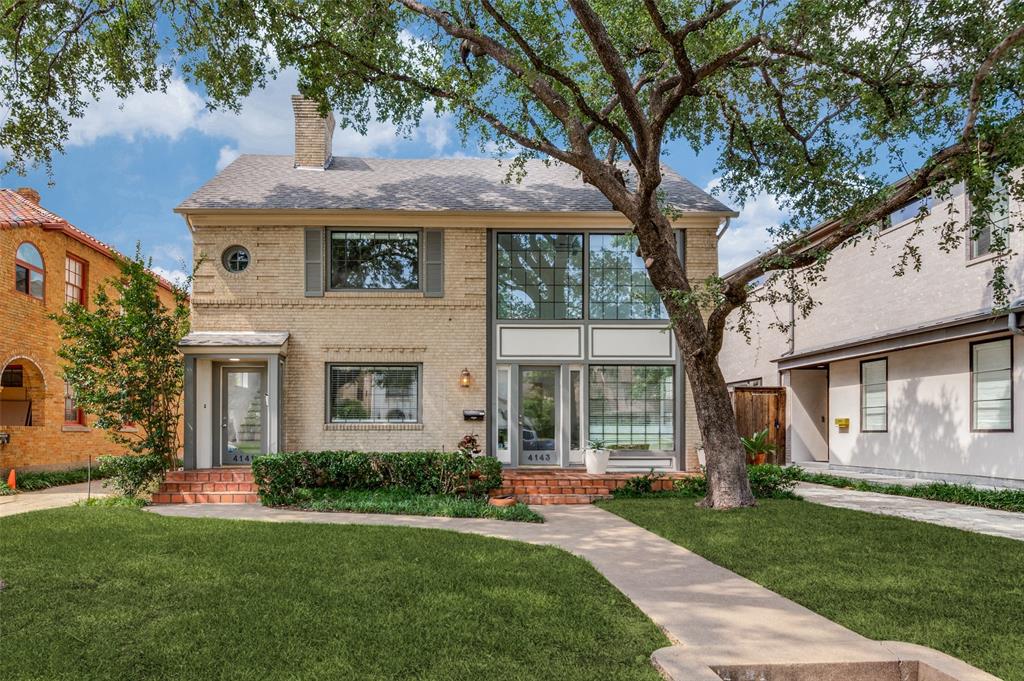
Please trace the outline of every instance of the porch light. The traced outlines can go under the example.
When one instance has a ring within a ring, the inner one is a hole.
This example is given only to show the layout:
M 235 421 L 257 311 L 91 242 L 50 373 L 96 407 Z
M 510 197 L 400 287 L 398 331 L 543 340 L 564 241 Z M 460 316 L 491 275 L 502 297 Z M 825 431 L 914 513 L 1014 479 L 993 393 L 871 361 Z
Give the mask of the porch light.
M 464 388 L 469 388 L 472 383 L 472 375 L 468 368 L 464 368 L 460 374 L 459 385 Z
M 229 358 L 229 361 L 234 362 L 239 362 L 240 360 L 240 358 Z

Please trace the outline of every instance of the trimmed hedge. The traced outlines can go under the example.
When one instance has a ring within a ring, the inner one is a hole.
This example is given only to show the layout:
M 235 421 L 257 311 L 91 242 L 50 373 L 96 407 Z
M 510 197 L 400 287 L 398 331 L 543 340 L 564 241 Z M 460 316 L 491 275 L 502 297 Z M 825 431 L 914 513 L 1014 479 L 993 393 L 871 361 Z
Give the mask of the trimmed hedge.
M 493 457 L 469 457 L 465 453 L 429 451 L 388 453 L 344 451 L 323 451 L 319 452 L 295 452 L 260 456 L 253 461 L 252 468 L 261 502 L 269 506 L 294 505 L 297 490 L 320 488 L 372 490 L 397 488 L 424 495 L 461 495 L 482 497 L 501 485 L 501 463 Z

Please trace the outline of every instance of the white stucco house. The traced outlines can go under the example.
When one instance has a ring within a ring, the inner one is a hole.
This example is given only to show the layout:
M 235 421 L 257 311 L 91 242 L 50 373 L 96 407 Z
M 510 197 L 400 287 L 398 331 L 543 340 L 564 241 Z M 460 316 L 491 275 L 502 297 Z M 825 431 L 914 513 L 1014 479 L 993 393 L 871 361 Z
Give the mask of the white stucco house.
M 891 215 L 876 243 L 866 242 L 836 251 L 826 270 L 827 280 L 812 292 L 819 304 L 806 319 L 799 316 L 788 334 L 767 327 L 774 320 L 790 321 L 795 314 L 791 306 L 756 303 L 751 342 L 734 330 L 727 337 L 719 361 L 731 386 L 784 386 L 786 460 L 826 468 L 1024 488 L 1024 327 L 1011 311 L 993 310 L 991 280 L 996 253 L 990 252 L 991 232 L 948 253 L 939 247 L 939 233 L 930 228 L 948 219 L 950 204 L 922 198 Z M 921 271 L 895 278 L 893 269 L 922 209 L 927 211 L 918 240 L 923 260 Z M 1019 295 L 1024 281 L 1024 234 L 1011 231 L 1008 274 Z M 1002 195 L 990 230 L 1020 223 L 1023 207 Z M 969 215 L 971 205 L 962 187 L 949 198 L 959 216 Z M 811 240 L 828 232 L 827 222 L 810 233 Z

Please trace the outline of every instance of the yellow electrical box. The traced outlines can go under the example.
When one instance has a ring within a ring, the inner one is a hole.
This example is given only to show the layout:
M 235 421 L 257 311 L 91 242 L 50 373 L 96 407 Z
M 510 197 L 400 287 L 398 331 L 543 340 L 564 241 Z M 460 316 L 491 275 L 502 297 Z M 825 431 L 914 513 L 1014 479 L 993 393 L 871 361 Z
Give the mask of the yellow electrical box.
M 836 426 L 841 430 L 844 430 L 850 427 L 850 418 L 836 418 L 834 421 Z

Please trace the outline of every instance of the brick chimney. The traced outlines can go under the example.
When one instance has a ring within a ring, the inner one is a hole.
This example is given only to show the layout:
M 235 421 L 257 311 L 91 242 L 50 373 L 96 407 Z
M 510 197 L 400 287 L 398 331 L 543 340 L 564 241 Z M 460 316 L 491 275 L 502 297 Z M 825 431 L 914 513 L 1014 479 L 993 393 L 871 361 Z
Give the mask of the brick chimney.
M 30 187 L 21 187 L 14 190 L 17 194 L 37 205 L 40 204 L 41 197 L 38 191 Z
M 326 117 L 320 115 L 317 103 L 300 95 L 293 95 L 291 99 L 294 113 L 295 139 L 294 167 L 301 168 L 324 169 L 329 166 L 332 156 L 332 143 L 335 121 L 333 114 L 329 113 Z

